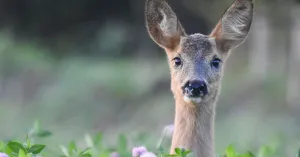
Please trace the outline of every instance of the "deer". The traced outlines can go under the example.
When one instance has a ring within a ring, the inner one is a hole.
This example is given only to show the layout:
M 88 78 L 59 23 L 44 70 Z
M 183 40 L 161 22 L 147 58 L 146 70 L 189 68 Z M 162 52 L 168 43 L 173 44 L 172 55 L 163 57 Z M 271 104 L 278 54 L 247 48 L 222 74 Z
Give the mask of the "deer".
M 170 150 L 170 154 L 174 154 L 175 148 L 182 148 L 191 150 L 196 157 L 215 157 L 214 134 L 214 126 L 217 100 L 220 94 L 221 84 L 225 64 L 231 52 L 245 41 L 249 33 L 253 17 L 253 11 L 254 5 L 252 0 L 235 0 L 229 8 L 225 12 L 210 34 L 206 35 L 198 33 L 187 35 L 175 13 L 165 0 L 146 0 L 145 9 L 145 22 L 148 33 L 150 37 L 160 48 L 164 49 L 167 55 L 168 63 L 170 69 L 171 81 L 171 90 L 174 96 L 175 102 L 175 107 L 174 130 Z

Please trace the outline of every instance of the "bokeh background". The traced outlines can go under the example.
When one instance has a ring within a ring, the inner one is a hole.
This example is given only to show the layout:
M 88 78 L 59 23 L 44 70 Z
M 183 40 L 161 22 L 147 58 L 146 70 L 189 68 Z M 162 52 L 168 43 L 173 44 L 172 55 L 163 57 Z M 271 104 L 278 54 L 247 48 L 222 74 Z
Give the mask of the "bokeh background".
M 82 141 L 85 133 L 104 132 L 107 143 L 113 143 L 119 133 L 125 133 L 133 137 L 141 133 L 148 133 L 148 139 L 144 142 L 154 143 L 158 140 L 164 126 L 172 123 L 174 114 L 174 103 L 173 96 L 170 90 L 170 77 L 165 52 L 156 45 L 148 36 L 144 23 L 144 0 L 119 0 L 111 1 L 89 0 L 0 0 L 0 139 L 25 138 L 26 132 L 31 126 L 35 120 L 39 120 L 44 128 L 53 132 L 53 136 L 44 140 L 51 148 L 56 149 L 59 144 L 65 144 L 73 139 L 78 141 Z M 222 86 L 222 90 L 217 109 L 216 124 L 216 150 L 221 153 L 227 145 L 234 144 L 241 150 L 255 150 L 262 145 L 267 144 L 278 148 L 280 152 L 279 156 L 291 156 L 300 146 L 300 18 L 300 0 L 255 0 L 255 15 L 252 27 L 248 38 L 243 45 L 234 50 L 227 64 Z M 232 0 L 168 0 L 189 34 L 200 32 L 208 35 L 226 8 L 234 1 Z

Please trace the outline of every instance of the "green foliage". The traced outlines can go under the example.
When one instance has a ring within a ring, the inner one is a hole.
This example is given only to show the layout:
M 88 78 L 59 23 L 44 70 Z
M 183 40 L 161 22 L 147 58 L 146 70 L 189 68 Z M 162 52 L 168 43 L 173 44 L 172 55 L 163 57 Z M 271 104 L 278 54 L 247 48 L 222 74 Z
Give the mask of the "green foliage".
M 11 141 L 6 144 L 6 147 L 4 153 L 8 154 L 11 157 L 32 157 L 36 156 L 36 155 L 41 153 L 46 146 L 45 145 L 37 144 L 33 144 L 33 145 L 26 143 L 28 144 L 23 144 L 19 142 Z
M 226 150 L 225 153 L 225 157 L 255 157 L 254 154 L 253 154 L 250 152 L 249 152 L 242 154 L 238 154 L 240 153 L 236 152 L 235 147 L 234 149 L 233 145 L 229 145 Z
M 191 151 L 189 150 L 177 148 L 175 148 L 175 153 L 177 154 L 173 154 L 169 155 L 170 154 L 161 155 L 164 157 L 188 157 L 190 155 Z
M 43 130 L 40 125 L 40 122 L 39 121 L 35 121 L 34 126 L 33 124 L 32 130 L 31 128 L 28 134 L 28 136 L 32 137 L 33 138 L 43 138 L 51 136 L 52 134 L 51 132 L 47 130 Z
M 81 150 L 79 149 L 74 141 L 71 141 L 68 146 L 69 147 L 61 146 L 61 151 L 62 151 L 64 155 L 60 156 L 63 157 L 91 157 L 92 155 L 88 152 L 89 148 L 87 148 L 83 150 Z
M 60 150 L 58 149 L 56 153 L 57 155 L 52 154 L 46 149 L 46 145 L 40 144 L 35 144 L 34 141 L 37 138 L 46 138 L 51 136 L 53 134 L 49 131 L 41 128 L 40 124 L 37 120 L 33 126 L 30 130 L 24 141 L 10 141 L 6 142 L 4 141 L 0 141 L 0 152 L 6 153 L 10 157 L 48 157 L 52 156 L 67 157 L 111 157 L 111 153 L 117 153 L 119 157 L 128 157 L 132 156 L 128 138 L 124 134 L 119 135 L 119 137 L 115 146 L 109 147 L 104 144 L 103 138 L 103 134 L 100 132 L 92 136 L 88 134 L 84 138 L 85 143 L 80 142 L 80 145 L 78 142 L 72 141 L 66 146 L 62 145 L 60 146 Z M 271 157 L 276 156 L 276 150 L 269 146 L 262 146 L 255 154 L 249 151 L 245 153 L 239 153 L 233 145 L 229 145 L 223 154 L 217 157 Z M 157 157 L 193 157 L 193 153 L 189 150 L 184 149 L 180 148 L 175 148 L 175 154 L 168 154 L 162 146 L 160 146 L 155 150 L 147 150 L 155 153 Z M 295 157 L 300 157 L 300 148 L 295 155 Z

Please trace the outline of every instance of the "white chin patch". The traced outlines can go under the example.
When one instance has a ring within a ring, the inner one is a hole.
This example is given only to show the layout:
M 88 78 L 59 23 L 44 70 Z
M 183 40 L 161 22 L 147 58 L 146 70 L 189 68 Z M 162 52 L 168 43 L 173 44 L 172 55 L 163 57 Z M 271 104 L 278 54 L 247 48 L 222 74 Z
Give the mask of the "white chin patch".
M 191 97 L 184 96 L 184 101 L 187 103 L 200 103 L 201 102 L 201 98 L 189 98 Z

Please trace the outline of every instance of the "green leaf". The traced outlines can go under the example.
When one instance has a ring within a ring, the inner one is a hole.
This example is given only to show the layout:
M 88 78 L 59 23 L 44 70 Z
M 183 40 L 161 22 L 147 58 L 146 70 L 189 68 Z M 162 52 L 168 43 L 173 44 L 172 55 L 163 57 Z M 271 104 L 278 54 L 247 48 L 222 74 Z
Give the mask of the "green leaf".
M 21 144 L 17 142 L 10 142 L 6 145 L 10 148 L 11 151 L 12 149 L 12 152 L 17 153 L 19 153 L 20 150 L 22 150 L 26 153 L 27 153 L 25 149 L 22 144 Z
M 36 154 L 38 154 L 47 146 L 43 145 L 34 145 L 29 149 L 29 153 Z
M 50 131 L 44 130 L 41 129 L 39 120 L 36 120 L 33 127 L 31 131 L 32 132 L 32 136 L 34 136 L 42 138 L 48 137 L 52 135 L 52 133 Z
M 31 142 L 29 136 L 27 134 L 26 139 L 26 145 L 27 149 L 31 147 Z
M 97 146 L 100 144 L 103 138 L 103 134 L 100 132 L 96 134 L 96 135 L 93 139 L 94 145 Z
M 26 156 L 25 152 L 21 149 L 18 154 L 18 157 L 26 157 Z
M 182 152 L 182 156 L 186 157 L 187 155 L 191 153 L 191 151 L 189 150 L 185 150 Z
M 273 153 L 272 149 L 268 146 L 264 146 L 260 148 L 258 155 L 258 157 L 268 157 L 272 156 Z
M 227 157 L 236 157 L 236 152 L 233 146 L 234 145 L 229 145 L 226 149 L 226 154 L 225 152 L 226 156 Z
M 45 130 L 39 130 L 36 134 L 37 137 L 43 138 L 51 136 L 53 134 L 49 131 Z
M 118 142 L 118 152 L 122 154 L 127 152 L 127 139 L 125 135 L 121 134 L 119 137 Z
M 182 155 L 182 150 L 179 148 L 175 148 L 175 153 L 178 155 Z
M 89 152 L 90 148 L 88 148 L 84 149 L 84 150 L 80 152 L 80 155 L 87 153 L 88 150 Z
M 88 147 L 98 147 L 100 150 L 100 147 L 96 145 L 95 144 L 95 143 L 92 138 L 89 134 L 87 134 L 84 136 L 84 140 L 85 142 Z
M 0 141 L 0 152 L 4 152 L 5 148 L 5 146 L 6 146 L 4 142 Z
M 68 151 L 70 155 L 71 155 L 77 152 L 77 146 L 75 142 L 76 141 L 71 141 L 69 144 Z
M 13 153 L 13 151 L 7 146 L 6 145 L 5 152 L 6 154 L 10 156 L 10 157 L 18 155 L 16 154 L 18 153 Z
M 164 154 L 164 148 L 161 146 L 160 145 L 157 149 L 157 150 L 160 154 Z
M 247 153 L 240 156 L 241 157 L 255 157 L 254 154 L 250 153 L 252 152 L 247 152 Z
M 65 156 L 69 157 L 70 155 L 67 148 L 64 146 L 60 146 L 61 150 L 64 154 Z

